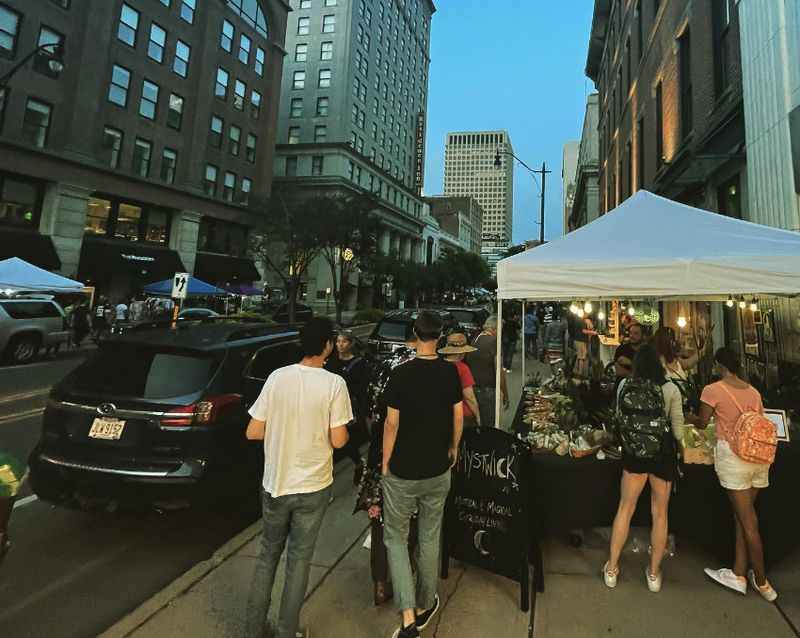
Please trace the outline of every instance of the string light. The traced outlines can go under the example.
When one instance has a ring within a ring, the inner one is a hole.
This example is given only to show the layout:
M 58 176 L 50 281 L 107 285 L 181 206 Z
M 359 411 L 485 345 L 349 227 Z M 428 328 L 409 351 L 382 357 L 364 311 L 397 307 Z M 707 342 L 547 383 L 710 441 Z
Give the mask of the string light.
M 635 316 L 636 312 L 634 307 L 632 305 L 628 307 L 628 313 L 631 317 Z
M 758 311 L 758 305 L 757 300 L 755 297 L 751 300 L 750 305 L 750 309 L 753 313 L 754 312 Z
M 729 308 L 733 308 L 735 304 L 733 297 L 729 295 L 728 299 L 726 302 L 727 307 Z
M 576 313 L 579 318 L 583 318 L 585 315 L 585 313 L 583 309 L 582 308 L 578 308 L 577 313 Z
M 572 302 L 569 309 L 572 314 L 577 314 L 578 308 L 577 304 L 574 302 Z
M 598 312 L 597 316 L 598 320 L 603 321 L 606 319 L 606 313 L 602 310 Z
M 682 316 L 679 316 L 677 320 L 677 324 L 680 329 L 685 328 L 687 325 L 687 321 L 686 317 Z
M 741 310 L 743 310 L 745 309 L 747 305 L 745 300 L 743 296 L 739 299 L 738 305 Z
M 592 313 L 593 309 L 593 305 L 590 301 L 586 301 L 583 308 L 585 313 L 588 314 Z

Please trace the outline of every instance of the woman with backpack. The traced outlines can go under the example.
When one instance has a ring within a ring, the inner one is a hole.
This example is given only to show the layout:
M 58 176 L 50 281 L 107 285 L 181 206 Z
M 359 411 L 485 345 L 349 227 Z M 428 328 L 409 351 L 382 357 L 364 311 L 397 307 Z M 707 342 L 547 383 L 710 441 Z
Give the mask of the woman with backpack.
M 668 535 L 668 507 L 672 483 L 677 478 L 677 450 L 675 439 L 681 434 L 684 423 L 681 395 L 676 385 L 667 381 L 658 353 L 652 345 L 646 344 L 641 346 L 634 360 L 632 377 L 621 382 L 617 394 L 619 431 L 622 442 L 622 458 L 623 470 L 620 500 L 612 529 L 609 558 L 603 568 L 604 583 L 610 588 L 616 587 L 619 573 L 619 560 L 629 534 L 631 520 L 644 487 L 649 482 L 651 490 L 652 527 L 651 532 L 651 554 L 649 564 L 645 569 L 646 584 L 651 592 L 658 593 L 662 585 L 661 563 L 666 550 Z
M 722 379 L 705 387 L 702 393 L 700 411 L 696 426 L 704 430 L 713 415 L 716 425 L 717 445 L 715 455 L 715 469 L 722 487 L 726 490 L 733 508 L 736 530 L 735 559 L 733 568 L 705 569 L 705 573 L 716 582 L 742 594 L 746 594 L 748 581 L 755 590 L 770 603 L 776 600 L 778 595 L 766 579 L 762 543 L 755 506 L 759 491 L 768 486 L 770 464 L 774 458 L 776 439 L 770 428 L 771 423 L 763 415 L 764 410 L 760 393 L 741 378 L 741 362 L 737 354 L 729 348 L 720 348 L 715 354 L 716 368 Z

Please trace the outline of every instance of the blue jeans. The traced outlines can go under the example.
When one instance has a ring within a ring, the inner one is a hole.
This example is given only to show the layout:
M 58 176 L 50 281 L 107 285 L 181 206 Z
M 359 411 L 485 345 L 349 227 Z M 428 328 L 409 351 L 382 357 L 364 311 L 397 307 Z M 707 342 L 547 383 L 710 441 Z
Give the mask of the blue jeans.
M 437 477 L 419 480 L 404 480 L 389 473 L 383 477 L 385 537 L 396 605 L 400 610 L 420 608 L 429 609 L 434 605 L 438 582 L 440 563 L 442 521 L 445 502 L 450 489 L 451 474 L 449 470 Z M 412 572 L 408 544 L 410 523 L 414 511 L 418 511 L 417 579 L 415 584 Z
M 261 550 L 253 578 L 248 604 L 245 635 L 249 638 L 259 638 L 265 634 L 276 570 L 288 538 L 286 576 L 276 632 L 276 638 L 294 638 L 298 629 L 300 611 L 305 597 L 312 557 L 319 532 L 332 490 L 331 486 L 322 490 L 306 494 L 292 494 L 275 498 L 263 491 L 263 528 L 261 540 Z

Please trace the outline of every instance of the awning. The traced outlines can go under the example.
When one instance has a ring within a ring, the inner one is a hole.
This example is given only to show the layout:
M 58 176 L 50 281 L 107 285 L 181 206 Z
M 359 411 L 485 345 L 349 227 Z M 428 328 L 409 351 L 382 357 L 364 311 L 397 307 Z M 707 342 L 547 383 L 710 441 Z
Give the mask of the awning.
M 53 271 L 61 269 L 61 263 L 50 236 L 41 234 L 36 231 L 11 228 L 1 228 L 0 233 L 0 260 L 17 257 L 42 269 Z
M 260 280 L 261 276 L 251 259 L 198 251 L 195 266 L 195 276 L 203 280 L 226 286 L 246 282 L 252 282 Z
M 83 284 L 66 278 L 33 265 L 17 257 L 0 260 L 0 288 L 6 290 L 10 289 L 14 291 L 70 292 L 82 292 L 84 288 Z
M 227 294 L 225 290 L 218 288 L 198 279 L 194 277 L 189 277 L 187 288 L 187 296 L 202 296 L 223 295 Z M 168 279 L 150 284 L 144 287 L 144 291 L 150 294 L 161 296 L 170 296 L 173 288 L 173 277 Z
M 103 239 L 91 237 L 86 237 L 83 242 L 78 273 L 78 278 L 83 281 L 94 282 L 108 278 L 113 274 L 125 273 L 145 283 L 171 278 L 177 272 L 186 272 L 184 264 L 176 251 L 164 247 L 125 241 Z

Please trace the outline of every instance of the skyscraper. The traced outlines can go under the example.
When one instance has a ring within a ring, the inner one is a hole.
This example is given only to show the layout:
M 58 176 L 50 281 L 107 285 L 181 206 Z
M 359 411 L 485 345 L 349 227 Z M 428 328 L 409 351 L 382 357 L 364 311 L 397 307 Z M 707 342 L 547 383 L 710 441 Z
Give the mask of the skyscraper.
M 445 152 L 445 171 L 444 186 L 445 196 L 472 196 L 484 210 L 482 234 L 482 253 L 494 272 L 496 263 L 511 243 L 513 214 L 513 159 L 507 154 L 513 152 L 509 134 L 503 130 L 448 133 Z M 499 153 L 502 166 L 496 167 L 496 158 Z

